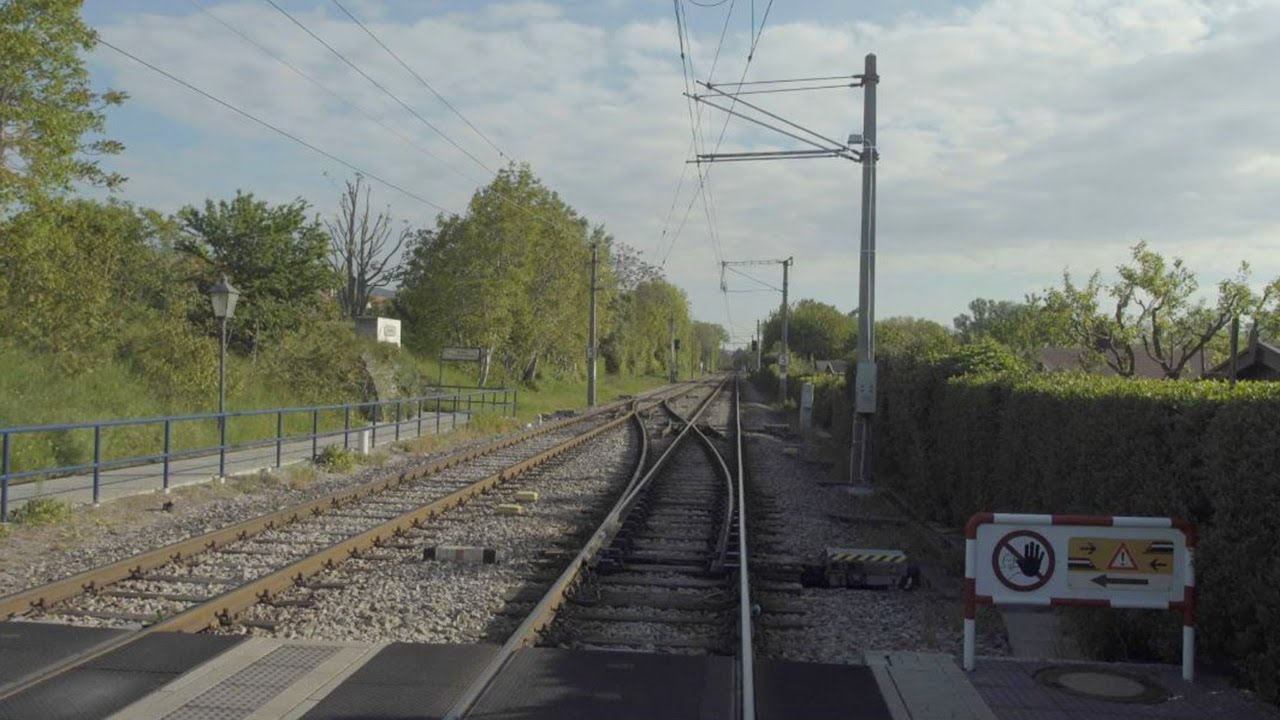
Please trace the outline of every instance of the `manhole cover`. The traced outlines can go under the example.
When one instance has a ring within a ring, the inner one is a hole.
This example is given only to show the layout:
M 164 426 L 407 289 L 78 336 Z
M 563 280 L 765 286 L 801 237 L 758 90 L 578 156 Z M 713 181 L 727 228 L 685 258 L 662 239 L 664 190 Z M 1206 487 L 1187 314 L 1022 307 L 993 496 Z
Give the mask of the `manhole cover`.
M 1033 677 L 1042 684 L 1080 696 L 1117 702 L 1136 703 L 1156 703 L 1166 699 L 1166 691 L 1159 685 L 1146 677 L 1104 669 L 1061 667 L 1048 667 L 1037 671 Z

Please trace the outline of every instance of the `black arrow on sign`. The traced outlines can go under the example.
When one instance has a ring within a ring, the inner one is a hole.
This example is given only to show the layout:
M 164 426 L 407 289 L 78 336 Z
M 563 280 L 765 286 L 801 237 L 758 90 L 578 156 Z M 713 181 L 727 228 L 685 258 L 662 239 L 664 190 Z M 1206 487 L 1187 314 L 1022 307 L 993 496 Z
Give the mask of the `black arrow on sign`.
M 1082 550 L 1091 555 L 1096 551 L 1096 547 L 1093 543 L 1089 543 L 1081 546 Z
M 1105 575 L 1101 575 L 1091 579 L 1092 582 L 1105 588 L 1109 585 L 1148 585 L 1150 580 L 1141 578 L 1133 578 L 1113 577 Z
M 1159 572 L 1159 568 L 1168 566 L 1168 563 L 1162 561 L 1158 559 L 1153 559 L 1149 565 L 1154 571 Z

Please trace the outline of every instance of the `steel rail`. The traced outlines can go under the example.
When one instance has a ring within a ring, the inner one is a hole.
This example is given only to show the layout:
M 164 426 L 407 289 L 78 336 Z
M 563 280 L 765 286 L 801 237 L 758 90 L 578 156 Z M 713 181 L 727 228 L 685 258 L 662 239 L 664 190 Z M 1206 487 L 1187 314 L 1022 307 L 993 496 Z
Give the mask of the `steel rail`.
M 692 425 L 694 431 L 703 444 L 704 449 L 714 465 L 718 467 L 726 486 L 724 518 L 717 539 L 715 556 L 710 565 L 710 569 L 716 571 L 723 569 L 727 560 L 730 532 L 732 528 L 736 494 L 734 476 L 730 471 L 723 457 L 709 437 L 698 428 L 678 414 L 664 401 L 661 405 L 666 412 L 679 421 Z
M 726 383 L 727 379 L 721 381 L 699 406 L 680 432 L 649 469 L 641 474 L 643 463 L 639 464 L 627 489 L 595 532 L 531 611 L 489 662 L 469 684 L 444 714 L 441 720 L 459 720 L 473 708 L 518 650 L 533 645 L 544 629 L 550 625 L 565 602 L 568 594 L 599 551 L 617 532 L 641 492 L 658 474 L 693 427 L 698 417 L 709 407 Z M 642 427 L 642 435 L 646 436 L 646 453 L 647 449 L 647 431 Z
M 753 643 L 752 608 L 750 592 L 750 577 L 748 561 L 749 551 L 746 516 L 745 476 L 740 405 L 740 376 L 735 373 L 734 380 L 732 417 L 736 460 L 736 473 L 738 504 L 739 589 L 740 639 L 740 677 L 742 694 L 741 707 L 743 720 L 755 720 L 754 657 Z
M 301 582 L 306 577 L 333 566 L 427 519 L 521 474 L 624 423 L 638 413 L 639 398 L 615 402 L 588 413 L 494 442 L 357 489 L 331 496 L 155 550 L 0 599 L 6 607 L 18 608 L 18 612 L 43 607 L 84 592 L 92 592 L 108 576 L 112 582 L 144 574 L 146 565 L 153 567 L 219 546 L 209 538 L 215 535 L 225 543 L 250 536 L 242 528 L 260 522 L 259 530 L 269 529 L 281 515 L 295 520 L 309 513 L 322 515 L 324 506 L 340 507 L 373 494 L 378 490 L 397 486 L 409 480 L 466 462 L 522 441 L 625 408 L 625 414 L 505 468 L 452 493 L 321 550 L 142 629 L 109 639 L 62 661 L 40 669 L 0 686 L 0 700 L 155 632 L 176 631 L 192 632 L 233 621 L 241 611 Z M 644 398 L 669 394 L 662 389 Z M 688 387 L 681 387 L 672 395 L 687 392 Z M 349 501 L 339 503 L 337 495 Z
M 311 515 L 319 515 L 330 509 L 337 509 L 379 493 L 485 456 L 514 445 L 617 410 L 628 400 L 601 407 L 598 411 L 567 419 L 495 440 L 350 489 L 344 489 L 299 505 L 270 513 L 94 568 L 45 584 L 0 597 L 0 620 L 34 610 L 43 610 L 58 602 L 109 584 L 136 577 L 169 562 L 178 561 L 298 520 Z

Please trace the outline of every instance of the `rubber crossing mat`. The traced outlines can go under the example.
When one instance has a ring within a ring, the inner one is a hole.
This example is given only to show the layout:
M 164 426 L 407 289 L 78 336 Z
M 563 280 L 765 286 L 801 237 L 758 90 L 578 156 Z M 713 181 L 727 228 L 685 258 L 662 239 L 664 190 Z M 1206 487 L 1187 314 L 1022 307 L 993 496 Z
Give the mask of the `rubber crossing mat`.
M 891 716 L 871 669 L 866 666 L 768 660 L 756 662 L 756 707 L 758 720 L 789 720 L 801 718 L 805 720 L 891 720 Z
M 391 720 L 403 718 L 428 719 L 441 717 L 470 681 L 494 655 L 498 646 L 488 644 L 459 645 L 394 643 L 383 649 L 303 716 L 304 720 L 345 720 L 366 719 Z
M 518 652 L 474 709 L 470 716 L 487 720 L 562 720 L 570 718 L 598 718 L 612 720 L 730 720 L 736 717 L 735 659 L 727 657 L 533 648 Z
M 0 701 L 0 720 L 94 720 L 108 716 L 173 680 L 182 674 L 238 644 L 244 638 L 229 636 L 197 635 L 178 633 L 154 633 L 126 646 L 52 678 L 45 682 Z
M 91 628 L 82 628 L 50 623 L 24 622 L 0 622 L 0 689 L 63 658 L 68 657 L 121 634 L 122 630 Z

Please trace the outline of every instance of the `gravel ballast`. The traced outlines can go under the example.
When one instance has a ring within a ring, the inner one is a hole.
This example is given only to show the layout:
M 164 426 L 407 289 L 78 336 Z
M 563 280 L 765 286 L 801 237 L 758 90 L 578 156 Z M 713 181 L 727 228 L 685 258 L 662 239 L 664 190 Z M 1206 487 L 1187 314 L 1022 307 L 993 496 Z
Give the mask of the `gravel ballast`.
M 498 614 L 524 586 L 544 587 L 569 558 L 579 539 L 591 532 L 631 474 L 638 445 L 630 423 L 562 456 L 558 461 L 531 472 L 426 523 L 422 536 L 411 539 L 414 549 L 378 549 L 378 559 L 355 558 L 312 578 L 310 583 L 333 587 L 289 591 L 281 599 L 309 601 L 310 607 L 283 607 L 259 604 L 244 613 L 245 622 L 219 631 L 307 639 L 466 643 L 492 639 L 514 621 Z M 441 560 L 423 561 L 422 548 L 438 545 L 473 546 L 496 550 L 496 564 L 472 564 Z M 522 504 L 524 515 L 497 515 L 498 504 Z M 517 503 L 515 493 L 524 489 L 538 492 L 538 501 Z

